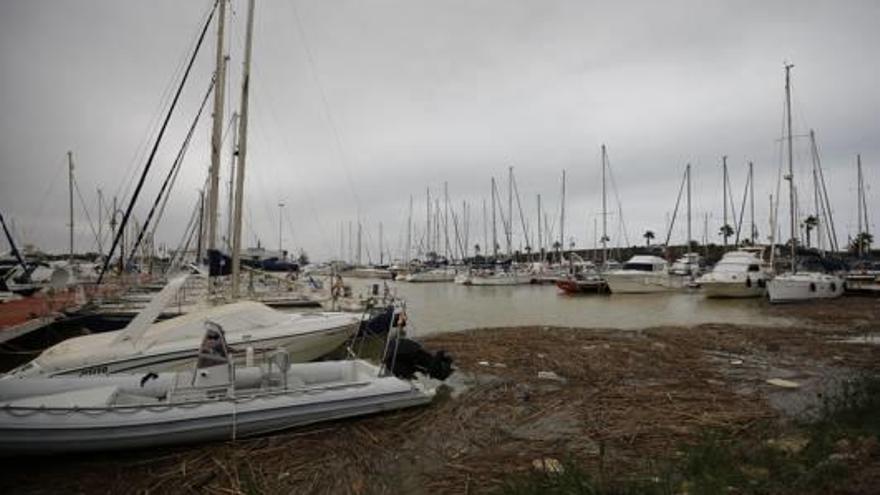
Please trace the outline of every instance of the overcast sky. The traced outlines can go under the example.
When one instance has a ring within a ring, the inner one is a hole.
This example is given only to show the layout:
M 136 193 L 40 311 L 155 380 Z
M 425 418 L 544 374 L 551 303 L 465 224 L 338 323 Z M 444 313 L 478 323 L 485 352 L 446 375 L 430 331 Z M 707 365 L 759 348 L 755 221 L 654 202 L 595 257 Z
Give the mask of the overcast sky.
M 601 210 L 600 145 L 606 143 L 630 244 L 641 244 L 648 228 L 662 241 L 686 163 L 693 164 L 694 239 L 702 239 L 706 214 L 710 241 L 721 242 L 721 155 L 727 155 L 736 204 L 740 202 L 748 161 L 755 162 L 758 229 L 763 240 L 768 233 L 769 194 L 776 191 L 784 94 L 783 61 L 793 62 L 794 130 L 798 135 L 815 128 L 840 242 L 856 230 L 856 153 L 863 155 L 872 232 L 877 230 L 880 141 L 880 1 L 616 2 L 559 1 L 257 0 L 246 187 L 245 243 L 278 247 L 279 201 L 284 202 L 282 230 L 284 249 L 304 248 L 315 259 L 339 255 L 341 227 L 361 219 L 372 258 L 378 258 L 378 223 L 383 221 L 386 247 L 399 254 L 405 237 L 409 196 L 414 196 L 417 239 L 424 230 L 426 187 L 436 196 L 447 181 L 451 203 L 459 214 L 464 200 L 471 205 L 470 245 L 483 244 L 482 200 L 489 198 L 490 177 L 497 177 L 506 207 L 506 167 L 513 166 L 528 227 L 534 234 L 538 193 L 558 236 L 561 171 L 567 170 L 566 238 L 591 247 Z M 93 223 L 97 221 L 97 187 L 108 198 L 130 194 L 212 0 L 119 1 L 3 0 L 0 6 L 0 207 L 21 240 L 52 252 L 67 249 L 67 150 L 73 150 L 76 179 Z M 186 133 L 213 72 L 216 27 L 212 25 L 135 211 L 143 219 Z M 209 165 L 210 113 L 199 124 L 157 236 L 172 248 L 178 244 L 204 182 Z M 233 0 L 228 42 L 230 65 L 226 118 L 238 107 L 246 9 L 245 0 Z M 812 203 L 808 141 L 796 140 L 796 177 L 801 189 L 802 215 Z M 95 249 L 94 235 L 78 198 L 76 215 L 76 250 Z M 612 244 L 624 241 L 616 213 L 608 218 Z M 227 181 L 230 136 L 225 137 L 222 181 Z M 672 241 L 684 241 L 684 222 L 678 221 Z M 226 216 L 224 187 L 220 215 Z

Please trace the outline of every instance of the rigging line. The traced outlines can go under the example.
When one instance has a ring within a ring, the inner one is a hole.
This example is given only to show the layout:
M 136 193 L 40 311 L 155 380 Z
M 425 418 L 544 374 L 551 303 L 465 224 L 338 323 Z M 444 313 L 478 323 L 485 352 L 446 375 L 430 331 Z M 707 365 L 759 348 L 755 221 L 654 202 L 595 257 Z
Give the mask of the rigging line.
M 677 215 L 687 178 L 687 170 L 682 178 L 682 180 L 676 201 L 673 213 L 667 233 L 666 239 L 664 245 L 668 247 Z
M 212 9 L 205 23 L 195 49 L 192 54 L 185 72 L 153 146 L 148 160 L 127 208 L 122 220 L 121 226 L 114 239 L 96 284 L 100 284 L 106 271 L 136 202 L 152 164 L 160 143 L 186 82 L 213 17 L 216 9 Z
M 154 135 L 161 121 L 162 109 L 166 107 L 175 87 L 175 83 L 186 65 L 187 57 L 198 38 L 199 32 L 195 31 L 182 52 L 179 60 L 175 65 L 164 86 L 146 127 L 143 139 L 139 142 L 126 167 L 126 171 L 122 176 L 114 191 L 114 195 L 119 196 L 123 203 L 127 200 L 134 177 L 138 169 L 137 164 L 142 161 L 147 152 L 150 141 L 150 136 Z M 217 0 L 209 0 L 206 8 L 200 17 L 206 16 Z
M 90 228 L 94 236 L 97 243 L 96 245 L 100 245 L 101 241 L 95 228 L 91 218 L 89 214 L 88 209 L 78 186 L 78 182 L 74 177 L 72 181 L 75 190 L 82 206 L 84 212 Z
M 735 245 L 739 245 L 741 229 L 742 227 L 745 210 L 746 202 L 748 195 L 749 188 L 752 187 L 751 180 L 751 176 L 747 175 L 746 185 L 744 189 L 740 212 L 735 234 Z
M 307 37 L 303 28 L 300 16 L 294 2 L 289 3 L 293 12 L 298 34 L 299 34 L 310 67 L 310 71 L 315 83 L 319 90 L 323 107 L 327 121 L 335 140 L 341 164 L 358 211 L 358 216 L 360 216 L 361 206 L 361 202 L 354 185 L 348 163 L 348 158 L 344 150 L 342 140 L 336 124 L 330 111 L 330 107 L 324 86 L 321 82 Z
M 512 182 L 520 218 L 523 229 L 524 242 L 526 247 L 531 247 L 531 241 L 528 229 L 526 223 L 524 214 L 522 209 L 520 197 L 517 182 L 514 175 Z
M 135 242 L 130 249 L 129 263 L 133 261 L 137 250 L 140 245 L 154 215 L 159 202 L 168 197 L 171 191 L 168 186 L 176 172 L 180 167 L 196 127 L 199 121 L 209 97 L 213 91 L 216 83 L 216 74 L 212 79 L 199 108 L 177 155 L 162 184 L 158 194 L 142 225 Z M 158 218 L 156 224 L 158 226 Z

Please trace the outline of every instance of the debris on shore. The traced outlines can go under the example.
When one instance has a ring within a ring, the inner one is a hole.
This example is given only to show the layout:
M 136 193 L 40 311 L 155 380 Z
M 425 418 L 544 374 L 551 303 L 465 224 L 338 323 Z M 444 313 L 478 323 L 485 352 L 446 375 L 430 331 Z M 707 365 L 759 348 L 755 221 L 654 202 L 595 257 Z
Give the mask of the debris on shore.
M 497 489 L 512 475 L 534 471 L 539 464 L 545 473 L 562 470 L 560 460 L 602 470 L 609 475 L 643 472 L 652 460 L 674 458 L 681 445 L 694 442 L 708 429 L 743 436 L 756 435 L 755 426 L 769 422 L 783 425 L 816 409 L 840 379 L 880 368 L 880 346 L 854 338 L 875 332 L 880 310 L 875 300 L 865 298 L 851 314 L 832 316 L 841 303 L 813 304 L 817 322 L 775 327 L 710 324 L 687 327 L 657 327 L 637 331 L 542 327 L 478 329 L 429 337 L 424 343 L 454 355 L 458 368 L 449 388 L 427 408 L 321 425 L 265 437 L 205 446 L 56 459 L 49 462 L 13 461 L 0 485 L 10 492 L 52 492 L 367 493 L 478 493 Z M 771 383 L 797 383 L 798 387 L 779 387 Z

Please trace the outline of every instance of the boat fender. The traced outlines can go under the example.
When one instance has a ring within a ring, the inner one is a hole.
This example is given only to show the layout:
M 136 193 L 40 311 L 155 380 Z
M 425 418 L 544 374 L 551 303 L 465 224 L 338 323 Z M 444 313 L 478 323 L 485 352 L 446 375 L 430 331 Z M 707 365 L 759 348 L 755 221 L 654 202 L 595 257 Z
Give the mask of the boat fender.
M 836 292 L 836 284 L 835 282 L 831 282 L 830 284 L 830 288 L 831 292 Z
M 812 282 L 811 282 L 809 286 L 810 293 L 811 292 L 816 292 L 816 284 Z
M 452 357 L 442 350 L 432 353 L 428 351 L 419 343 L 413 340 L 404 338 L 390 340 L 387 347 L 392 351 L 385 357 L 384 364 L 395 376 L 405 379 L 412 379 L 417 372 L 439 380 L 444 380 L 450 376 L 454 370 Z
M 158 379 L 158 375 L 154 372 L 149 372 L 148 374 L 143 377 L 140 381 L 140 387 L 143 388 L 148 381 Z
M 751 278 L 747 276 L 745 284 L 747 288 L 751 288 L 752 287 L 752 283 Z

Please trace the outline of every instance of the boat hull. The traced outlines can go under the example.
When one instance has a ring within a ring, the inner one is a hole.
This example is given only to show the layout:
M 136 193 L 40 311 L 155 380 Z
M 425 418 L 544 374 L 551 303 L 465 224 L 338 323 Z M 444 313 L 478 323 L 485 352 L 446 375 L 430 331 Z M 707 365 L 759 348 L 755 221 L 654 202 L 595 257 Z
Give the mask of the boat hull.
M 794 274 L 786 273 L 776 277 L 768 283 L 767 292 L 771 303 L 793 302 L 820 299 L 829 299 L 841 296 L 844 290 L 844 281 L 837 276 L 813 273 Z
M 173 404 L 125 405 L 98 407 L 45 407 L 6 405 L 0 409 L 0 455 L 40 455 L 79 452 L 135 449 L 159 446 L 229 440 L 266 434 L 309 424 L 427 404 L 433 399 L 433 390 L 389 376 L 324 384 L 277 391 L 264 391 L 232 398 L 210 399 Z
M 712 281 L 700 280 L 700 286 L 704 294 L 708 298 L 752 298 L 761 297 L 766 294 L 766 285 L 763 287 L 756 283 L 749 287 L 743 281 Z
M 649 273 L 630 274 L 614 273 L 610 272 L 605 274 L 605 279 L 612 294 L 630 294 L 667 292 L 672 290 L 668 285 L 668 277 L 665 273 L 656 275 Z

